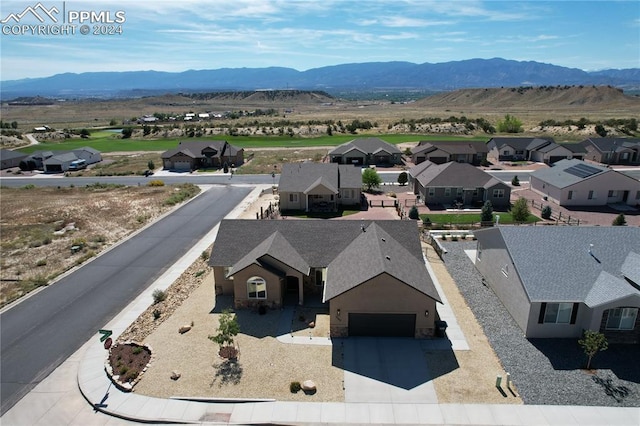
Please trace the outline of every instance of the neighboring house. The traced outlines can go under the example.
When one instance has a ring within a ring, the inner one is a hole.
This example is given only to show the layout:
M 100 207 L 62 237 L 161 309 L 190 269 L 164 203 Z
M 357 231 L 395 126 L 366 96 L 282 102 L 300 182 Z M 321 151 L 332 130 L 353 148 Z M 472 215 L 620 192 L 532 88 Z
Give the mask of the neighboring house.
M 448 162 L 440 165 L 426 161 L 408 170 L 409 188 L 424 201 L 425 205 L 432 205 L 439 204 L 447 206 L 454 206 L 459 203 L 464 206 L 479 206 L 490 200 L 494 208 L 509 208 L 511 187 L 485 172 L 467 163 Z
M 90 147 L 83 147 L 68 151 L 37 151 L 28 156 L 24 161 L 32 161 L 38 169 L 48 173 L 60 173 L 68 171 L 71 164 L 75 161 L 80 160 L 84 160 L 86 165 L 94 164 L 102 161 L 101 153 L 95 149 Z
M 425 161 L 431 161 L 432 163 L 441 164 L 453 161 L 479 165 L 486 160 L 488 151 L 487 144 L 481 141 L 420 141 L 418 145 L 411 149 L 412 162 L 417 165 Z
M 223 140 L 215 141 L 197 141 L 179 142 L 178 147 L 167 151 L 162 154 L 163 168 L 168 170 L 187 171 L 195 170 L 199 168 L 222 168 L 226 163 L 228 167 L 237 167 L 244 163 L 244 149 L 234 146 Z
M 589 138 L 579 143 L 587 150 L 586 159 L 608 165 L 633 164 L 640 164 L 640 138 Z
M 534 149 L 529 151 L 529 161 L 539 162 L 551 165 L 561 160 L 572 159 L 582 160 L 587 151 L 580 144 L 558 144 L 554 142 L 549 142 L 548 144 L 540 146 Z
M 310 220 L 222 220 L 209 262 L 213 268 L 216 294 L 233 295 L 235 308 L 249 308 L 264 307 L 277 309 L 293 297 L 293 302 L 302 305 L 309 299 L 321 299 L 323 303 L 329 303 L 330 321 L 330 336 L 335 337 L 360 335 L 381 336 L 430 337 L 434 335 L 434 321 L 438 319 L 435 303 L 442 301 L 426 268 L 420 242 L 418 229 L 415 222 L 394 220 L 361 222 L 352 220 L 332 221 Z
M 621 203 L 635 205 L 640 203 L 640 181 L 624 174 L 606 167 L 588 163 L 580 160 L 561 160 L 549 168 L 539 169 L 530 174 L 530 188 L 559 205 L 564 206 L 603 206 L 608 204 Z
M 400 150 L 394 145 L 386 142 L 378 138 L 359 138 L 341 145 L 329 152 L 330 162 L 342 164 L 363 165 L 394 165 L 402 163 L 402 155 Z
M 337 211 L 340 206 L 349 205 L 358 205 L 361 199 L 362 179 L 361 169 L 352 165 L 346 165 L 331 163 L 284 163 L 280 174 L 278 190 L 281 211 L 292 210 L 317 211 Z
M 528 338 L 575 338 L 581 336 L 585 329 L 603 332 L 610 342 L 640 343 L 640 319 L 637 312 L 640 307 L 640 228 L 601 226 L 597 227 L 575 226 L 558 227 L 522 226 L 501 226 L 473 232 L 478 241 L 475 264 L 479 271 Z
M 528 161 L 530 156 L 530 151 L 534 150 L 555 142 L 551 139 L 519 137 L 496 137 L 490 139 L 487 144 L 488 151 L 488 157 L 495 161 Z
M 21 161 L 27 158 L 28 155 L 20 152 L 4 149 L 0 149 L 0 170 L 4 170 L 10 168 L 18 167 Z

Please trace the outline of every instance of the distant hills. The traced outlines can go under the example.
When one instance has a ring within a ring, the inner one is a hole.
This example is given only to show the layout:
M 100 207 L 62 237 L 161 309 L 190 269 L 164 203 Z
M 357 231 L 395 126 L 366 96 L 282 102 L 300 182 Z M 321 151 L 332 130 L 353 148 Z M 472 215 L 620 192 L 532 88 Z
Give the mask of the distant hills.
M 137 97 L 165 93 L 275 89 L 321 90 L 330 93 L 345 91 L 402 90 L 449 91 L 466 88 L 485 88 L 572 85 L 609 85 L 629 91 L 640 90 L 640 68 L 620 70 L 616 69 L 593 72 L 530 61 L 518 61 L 495 58 L 491 59 L 474 59 L 441 63 L 378 62 L 336 65 L 302 71 L 280 67 L 256 68 L 226 68 L 211 70 L 192 70 L 176 73 L 152 71 L 69 73 L 42 78 L 2 81 L 0 88 L 0 98 L 4 102 L 23 96 L 42 96 L 62 98 L 104 97 Z

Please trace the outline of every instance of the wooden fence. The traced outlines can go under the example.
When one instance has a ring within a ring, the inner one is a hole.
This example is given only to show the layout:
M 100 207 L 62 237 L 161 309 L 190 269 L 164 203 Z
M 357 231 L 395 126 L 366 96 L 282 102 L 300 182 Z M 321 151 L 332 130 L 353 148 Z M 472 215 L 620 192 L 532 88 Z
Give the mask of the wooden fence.
M 538 210 L 538 211 L 542 212 L 543 208 L 548 205 L 552 209 L 550 218 L 546 220 L 552 220 L 556 222 L 556 225 L 562 225 L 560 224 L 580 226 L 580 219 L 573 218 L 569 215 L 563 215 L 561 211 L 554 212 L 553 208 L 549 204 L 545 204 L 541 202 L 537 204 L 535 200 L 530 200 L 530 204 L 533 208 Z

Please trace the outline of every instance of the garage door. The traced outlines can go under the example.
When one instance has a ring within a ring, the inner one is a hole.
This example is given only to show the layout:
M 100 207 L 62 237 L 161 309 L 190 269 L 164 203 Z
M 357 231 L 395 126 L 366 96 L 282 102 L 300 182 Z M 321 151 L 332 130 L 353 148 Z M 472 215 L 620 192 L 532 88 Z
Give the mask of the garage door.
M 559 161 L 568 158 L 565 156 L 551 156 L 549 162 L 551 164 L 553 164 Z
M 174 162 L 174 169 L 177 170 L 190 170 L 191 168 L 191 163 L 187 161 L 178 161 Z
M 379 336 L 402 337 L 414 337 L 415 333 L 415 324 L 416 318 L 415 314 L 377 314 L 349 313 L 349 336 Z

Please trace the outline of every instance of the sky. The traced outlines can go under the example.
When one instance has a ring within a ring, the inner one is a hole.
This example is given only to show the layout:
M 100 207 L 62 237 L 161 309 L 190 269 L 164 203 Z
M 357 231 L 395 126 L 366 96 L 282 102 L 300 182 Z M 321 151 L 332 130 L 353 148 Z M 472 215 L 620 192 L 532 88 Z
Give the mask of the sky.
M 45 0 L 21 1 L 1 0 L 0 5 L 1 34 L 0 43 L 0 81 L 44 77 L 62 73 L 153 70 L 175 72 L 197 69 L 287 67 L 302 71 L 313 68 L 349 63 L 404 61 L 415 63 L 438 63 L 478 58 L 501 58 L 520 61 L 533 61 L 586 70 L 640 68 L 640 0 L 570 1 L 390 0 L 237 0 L 51 1 Z

